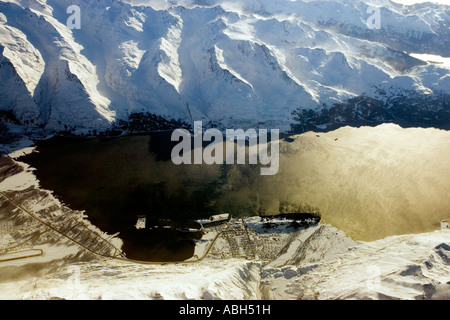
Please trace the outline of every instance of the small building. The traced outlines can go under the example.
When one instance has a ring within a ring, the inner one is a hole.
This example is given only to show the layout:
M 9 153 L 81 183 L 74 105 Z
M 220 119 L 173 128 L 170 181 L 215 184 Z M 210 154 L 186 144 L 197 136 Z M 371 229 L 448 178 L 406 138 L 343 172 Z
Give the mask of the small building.
M 206 228 L 220 225 L 230 221 L 231 217 L 232 216 L 228 213 L 223 213 L 225 214 L 221 214 L 210 216 L 209 219 L 199 220 L 196 221 L 201 225 L 202 228 Z
M 448 221 L 446 220 L 442 220 L 441 223 L 441 229 L 450 229 L 450 225 Z
M 136 225 L 136 229 L 145 229 L 146 225 L 146 216 L 144 215 L 137 217 L 137 221 L 135 227 Z

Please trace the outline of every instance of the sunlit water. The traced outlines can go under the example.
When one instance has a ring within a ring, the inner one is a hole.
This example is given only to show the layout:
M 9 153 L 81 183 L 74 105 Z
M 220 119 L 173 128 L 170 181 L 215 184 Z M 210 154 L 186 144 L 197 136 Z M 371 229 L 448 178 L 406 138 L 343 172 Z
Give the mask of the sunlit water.
M 233 216 L 270 215 L 281 213 L 318 211 L 322 218 L 322 223 L 329 223 L 358 240 L 376 240 L 390 235 L 425 232 L 439 228 L 441 221 L 450 217 L 450 131 L 415 128 L 403 129 L 395 125 L 386 124 L 373 128 L 366 127 L 356 128 L 345 127 L 329 133 L 307 133 L 292 137 L 293 141 L 280 141 L 280 167 L 277 175 L 261 177 L 259 167 L 254 165 L 174 165 L 170 160 L 170 137 L 166 135 L 152 135 L 130 136 L 112 139 L 57 139 L 38 144 L 38 152 L 21 159 L 37 168 L 36 173 L 43 187 L 52 190 L 74 209 L 84 210 L 92 222 L 109 233 L 120 232 L 132 257 L 150 260 L 179 260 L 192 256 L 194 244 L 160 228 L 144 234 L 136 232 L 134 227 L 137 215 L 147 215 L 151 224 L 162 226 L 170 224 L 187 225 L 192 220 L 228 211 Z

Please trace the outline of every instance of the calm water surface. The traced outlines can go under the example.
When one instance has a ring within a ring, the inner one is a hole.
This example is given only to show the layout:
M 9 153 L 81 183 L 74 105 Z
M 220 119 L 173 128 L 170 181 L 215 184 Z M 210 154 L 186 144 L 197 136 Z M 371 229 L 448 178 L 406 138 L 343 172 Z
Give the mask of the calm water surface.
M 173 231 L 179 227 L 199 227 L 193 220 L 218 213 L 214 199 L 217 195 L 218 184 L 222 170 L 219 165 L 174 165 L 170 159 L 170 153 L 175 142 L 170 142 L 170 133 L 154 133 L 143 135 L 134 135 L 116 138 L 100 138 L 90 139 L 57 137 L 37 143 L 37 151 L 20 159 L 37 169 L 35 172 L 43 188 L 53 190 L 56 196 L 72 209 L 85 210 L 91 222 L 106 232 L 112 234 L 118 232 L 124 241 L 124 250 L 129 258 L 153 261 L 183 260 L 192 256 L 194 249 L 193 237 L 198 236 Z M 139 215 L 147 215 L 147 228 L 141 231 L 134 228 Z

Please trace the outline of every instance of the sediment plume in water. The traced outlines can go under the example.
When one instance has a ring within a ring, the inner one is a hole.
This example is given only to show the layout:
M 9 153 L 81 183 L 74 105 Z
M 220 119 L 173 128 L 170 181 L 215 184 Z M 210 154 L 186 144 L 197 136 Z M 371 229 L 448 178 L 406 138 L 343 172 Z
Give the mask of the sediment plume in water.
M 324 133 L 310 132 L 293 137 L 291 142 L 280 142 L 280 169 L 276 176 L 260 177 L 257 170 L 236 166 L 230 170 L 227 185 L 229 192 L 220 200 L 237 208 L 242 208 L 254 213 L 271 214 L 275 212 L 295 212 L 311 210 L 319 212 L 323 223 L 329 223 L 349 234 L 352 238 L 360 240 L 373 240 L 396 234 L 417 233 L 430 231 L 439 228 L 441 220 L 450 218 L 450 132 L 431 128 L 402 128 L 396 125 L 386 124 L 376 127 L 364 127 L 358 128 L 344 127 L 332 132 Z
M 396 125 L 386 124 L 375 127 L 346 127 L 327 133 L 309 132 L 280 141 L 279 172 L 271 176 L 261 176 L 259 165 L 174 165 L 170 159 L 171 146 L 166 144 L 170 137 L 131 136 L 107 140 L 94 139 L 46 146 L 38 146 L 38 152 L 24 158 L 37 168 L 36 173 L 44 188 L 52 190 L 74 209 L 85 210 L 88 216 L 107 232 L 117 232 L 126 227 L 133 228 L 137 215 L 145 214 L 151 217 L 178 220 L 195 219 L 225 212 L 231 213 L 233 217 L 300 212 L 318 212 L 322 223 L 328 223 L 344 231 L 356 240 L 373 240 L 396 234 L 427 232 L 439 228 L 441 221 L 450 217 L 450 132 L 431 128 L 402 128 Z

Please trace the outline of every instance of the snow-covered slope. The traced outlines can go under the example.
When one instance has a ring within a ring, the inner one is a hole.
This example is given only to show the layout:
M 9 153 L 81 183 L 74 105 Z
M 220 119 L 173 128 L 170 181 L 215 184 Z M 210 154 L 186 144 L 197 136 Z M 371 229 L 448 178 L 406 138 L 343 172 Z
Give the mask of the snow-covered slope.
M 273 299 L 382 299 L 450 299 L 450 248 L 448 244 L 450 239 L 450 230 L 444 229 L 429 233 L 399 236 L 394 236 L 371 242 L 353 242 L 340 231 L 327 225 L 317 228 L 311 237 L 301 243 L 301 254 L 295 251 L 290 260 L 274 267 L 270 266 L 263 268 L 261 279 L 263 285 L 268 287 L 269 297 Z M 327 253 L 328 248 L 333 248 L 333 252 Z M 277 258 L 272 264 L 278 263 Z
M 33 123 L 53 128 L 75 127 L 106 128 L 116 119 L 126 119 L 130 113 L 149 112 L 173 118 L 222 122 L 228 125 L 250 125 L 271 120 L 281 127 L 292 123 L 291 112 L 298 108 L 318 108 L 361 95 L 376 95 L 376 89 L 415 90 L 422 92 L 448 91 L 448 66 L 435 63 L 429 64 L 408 54 L 413 53 L 449 56 L 449 25 L 448 6 L 427 4 L 407 6 L 385 0 L 359 1 L 329 0 L 325 1 L 214 0 L 202 1 L 128 1 L 52 0 L 1 0 L 0 4 L 1 110 L 13 110 L 17 118 L 27 124 Z M 68 17 L 67 8 L 72 4 L 80 5 L 81 29 L 70 30 L 66 24 Z M 366 23 L 370 16 L 367 10 L 370 4 L 381 9 L 381 29 L 369 29 Z
M 0 282 L 0 299 L 145 299 L 188 300 L 219 299 L 234 300 L 279 299 L 287 300 L 296 299 L 402 299 L 406 300 L 423 299 L 450 299 L 450 230 L 445 229 L 423 234 L 395 236 L 372 242 L 355 242 L 337 229 L 328 225 L 321 225 L 301 231 L 288 244 L 290 248 L 269 264 L 241 259 L 220 259 L 212 257 L 195 263 L 141 265 L 114 260 L 103 260 L 65 265 L 57 272 L 40 277 L 21 279 L 13 283 Z

